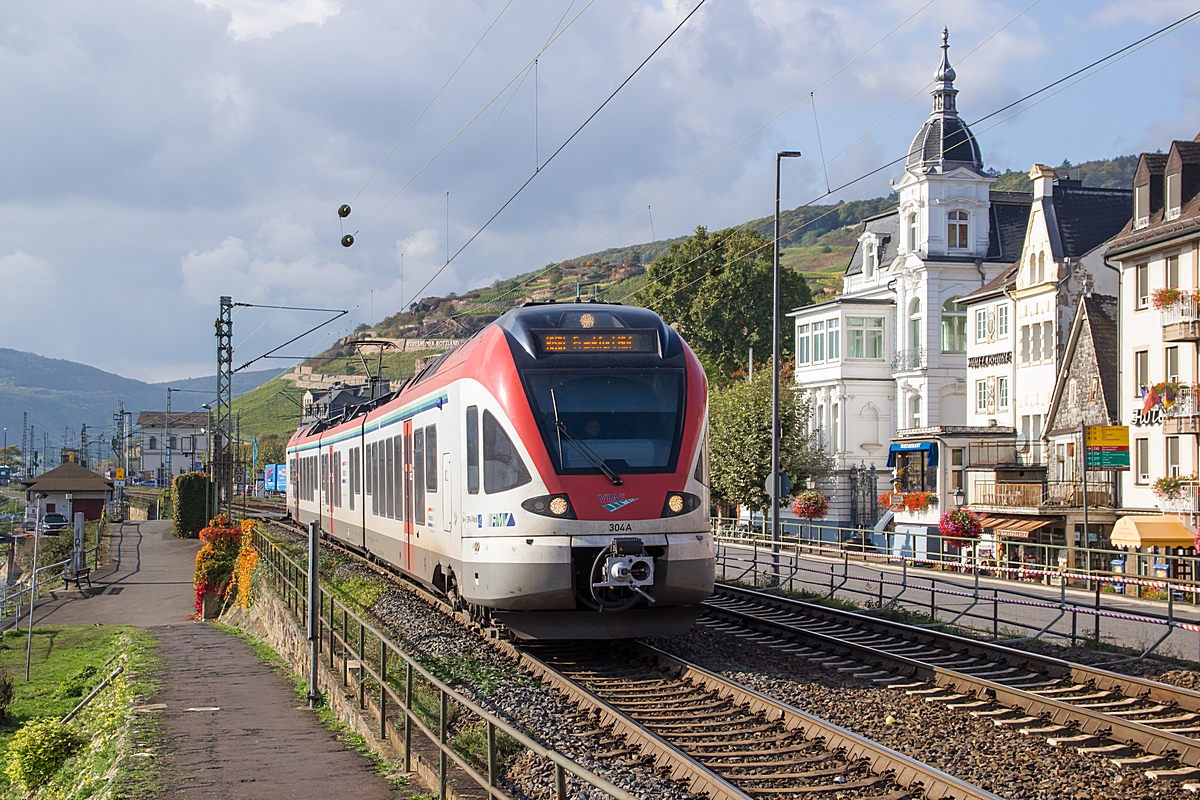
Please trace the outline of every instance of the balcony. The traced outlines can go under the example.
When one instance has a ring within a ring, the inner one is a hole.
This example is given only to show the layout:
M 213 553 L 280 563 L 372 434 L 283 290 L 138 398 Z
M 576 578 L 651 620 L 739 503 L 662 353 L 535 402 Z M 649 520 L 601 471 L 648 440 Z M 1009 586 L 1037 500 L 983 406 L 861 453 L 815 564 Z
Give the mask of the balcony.
M 1025 467 L 1036 468 L 1045 466 L 1042 442 L 1038 441 L 1021 444 L 996 442 L 973 442 L 968 444 L 968 466 L 981 467 Z
M 913 371 L 922 369 L 926 366 L 925 349 L 919 346 L 904 350 L 898 351 L 891 363 L 892 371 L 897 372 Z
M 1194 530 L 1200 525 L 1200 483 L 1187 482 L 1180 487 L 1175 497 L 1162 498 L 1159 502 L 1160 507 L 1164 513 L 1173 514 L 1179 517 Z
M 972 486 L 971 505 L 995 507 L 1050 508 L 1083 508 L 1083 491 L 1079 482 L 1014 483 L 989 482 L 977 482 Z M 1088 489 L 1088 507 L 1111 507 L 1111 495 L 1107 488 L 1093 490 Z
M 1174 403 L 1163 411 L 1163 435 L 1196 434 L 1200 433 L 1200 405 L 1196 392 L 1191 386 L 1178 386 Z
M 1200 341 L 1200 295 L 1174 289 L 1164 289 L 1156 291 L 1153 300 L 1153 305 L 1160 310 L 1163 342 Z

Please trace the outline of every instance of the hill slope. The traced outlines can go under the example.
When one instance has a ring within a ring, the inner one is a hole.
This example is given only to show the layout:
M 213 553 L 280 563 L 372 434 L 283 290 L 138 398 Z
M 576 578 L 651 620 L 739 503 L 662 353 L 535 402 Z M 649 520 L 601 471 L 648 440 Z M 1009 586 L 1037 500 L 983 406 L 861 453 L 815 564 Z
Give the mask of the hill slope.
M 214 390 L 215 377 L 192 379 L 154 384 L 120 376 L 83 364 L 0 347 L 0 426 L 7 427 L 8 445 L 20 444 L 24 412 L 28 412 L 30 424 L 34 426 L 37 449 L 42 449 L 42 432 L 49 432 L 54 449 L 61 446 L 66 430 L 70 429 L 70 444 L 77 445 L 80 427 L 84 423 L 97 434 L 112 427 L 112 418 L 119 401 L 136 416 L 139 411 L 165 409 L 166 386 Z M 235 390 L 245 391 L 274 376 L 277 371 L 267 370 L 237 376 L 234 385 Z M 178 396 L 172 403 L 190 408 L 205 400 L 201 395 L 187 395 L 190 399 L 178 404 Z

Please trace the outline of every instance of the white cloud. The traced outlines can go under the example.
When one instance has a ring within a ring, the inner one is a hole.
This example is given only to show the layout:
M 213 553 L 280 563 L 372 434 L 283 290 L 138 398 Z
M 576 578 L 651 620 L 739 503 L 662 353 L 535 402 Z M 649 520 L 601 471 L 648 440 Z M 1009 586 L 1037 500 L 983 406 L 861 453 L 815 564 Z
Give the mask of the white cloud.
M 229 32 L 235 40 L 242 41 L 266 38 L 295 26 L 305 24 L 320 25 L 341 11 L 340 5 L 332 0 L 195 0 L 208 9 L 219 8 L 230 12 Z

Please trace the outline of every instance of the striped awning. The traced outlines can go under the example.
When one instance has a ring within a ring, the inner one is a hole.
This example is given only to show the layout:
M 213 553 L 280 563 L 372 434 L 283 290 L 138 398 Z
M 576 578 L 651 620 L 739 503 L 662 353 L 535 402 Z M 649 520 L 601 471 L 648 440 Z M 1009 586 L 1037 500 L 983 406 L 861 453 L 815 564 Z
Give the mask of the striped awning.
M 1014 539 L 1028 539 L 1031 532 L 1054 523 L 1058 519 L 1053 517 L 1010 517 L 988 516 L 981 519 L 982 526 L 986 529 L 991 529 L 996 536 Z

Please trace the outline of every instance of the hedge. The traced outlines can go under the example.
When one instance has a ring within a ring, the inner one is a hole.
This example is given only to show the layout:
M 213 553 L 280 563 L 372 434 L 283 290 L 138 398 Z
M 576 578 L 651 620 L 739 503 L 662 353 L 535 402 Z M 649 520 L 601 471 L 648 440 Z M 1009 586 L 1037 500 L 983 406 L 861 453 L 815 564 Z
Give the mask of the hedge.
M 172 495 L 174 500 L 173 515 L 174 520 L 173 531 L 174 535 L 183 538 L 196 538 L 208 522 L 212 484 L 206 473 L 199 472 L 192 472 L 177 476 L 174 480 Z

